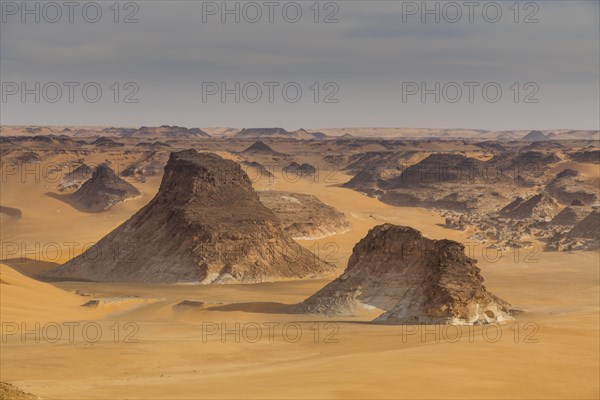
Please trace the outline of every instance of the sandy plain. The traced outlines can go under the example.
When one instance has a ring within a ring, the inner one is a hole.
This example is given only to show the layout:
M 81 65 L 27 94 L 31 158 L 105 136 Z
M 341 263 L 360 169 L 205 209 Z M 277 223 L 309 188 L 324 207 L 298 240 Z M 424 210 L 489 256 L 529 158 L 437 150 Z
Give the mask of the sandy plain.
M 45 194 L 55 186 L 44 180 L 21 179 L 11 175 L 2 183 L 1 205 L 18 208 L 24 213 L 19 221 L 1 222 L 2 242 L 41 246 L 27 256 L 34 261 L 9 260 L 1 269 L 2 380 L 47 399 L 84 399 L 314 398 L 499 399 L 599 398 L 600 285 L 598 252 L 550 253 L 535 251 L 504 255 L 498 260 L 476 247 L 471 255 L 478 260 L 487 288 L 522 311 L 514 322 L 488 327 L 423 327 L 389 326 L 366 323 L 373 315 L 340 319 L 281 313 L 281 305 L 302 301 L 334 277 L 319 280 L 223 286 L 126 284 L 116 283 L 72 282 L 41 283 L 20 273 L 31 274 L 53 266 L 42 261 L 62 262 L 71 257 L 65 243 L 77 242 L 76 253 L 86 243 L 95 242 L 147 203 L 158 190 L 159 176 L 135 185 L 143 192 L 142 197 L 118 205 L 101 214 L 84 214 Z M 257 190 L 267 188 L 312 194 L 346 214 L 354 228 L 340 235 L 299 242 L 343 270 L 355 244 L 372 227 L 385 221 L 413 227 L 430 237 L 470 242 L 467 233 L 444 228 L 442 218 L 433 210 L 394 207 L 337 185 L 351 178 L 339 172 L 333 179 L 304 179 L 294 182 L 255 183 Z M 80 307 L 92 298 L 105 299 L 98 308 Z M 14 248 L 3 247 L 2 258 L 14 258 Z M 59 243 L 60 256 L 50 252 L 49 243 Z M 56 341 L 53 323 L 61 326 L 61 337 Z M 185 300 L 200 302 L 192 306 L 175 306 Z M 37 332 L 23 336 L 23 327 Z M 68 326 L 74 326 L 72 339 L 69 335 Z M 127 162 L 115 154 L 115 162 Z

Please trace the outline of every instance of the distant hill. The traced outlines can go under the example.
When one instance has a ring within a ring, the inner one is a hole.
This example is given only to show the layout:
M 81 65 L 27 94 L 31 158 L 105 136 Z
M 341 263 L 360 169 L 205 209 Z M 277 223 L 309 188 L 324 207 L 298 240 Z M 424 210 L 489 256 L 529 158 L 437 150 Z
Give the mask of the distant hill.
M 303 129 L 300 129 L 296 131 L 288 131 L 282 128 L 245 128 L 235 135 L 236 138 L 285 138 L 302 140 L 319 139 L 325 139 L 329 136 L 321 132 L 309 132 Z
M 243 153 L 259 153 L 275 155 L 276 154 L 282 154 L 274 150 L 269 146 L 263 142 L 259 140 L 254 143 L 243 151 Z
M 531 141 L 535 142 L 544 141 L 550 140 L 544 133 L 540 131 L 535 130 L 530 132 L 522 138 L 526 141 Z
M 189 128 L 177 126 L 162 125 L 158 127 L 149 127 L 143 126 L 136 130 L 130 131 L 128 130 L 123 132 L 121 136 L 126 137 L 137 137 L 135 138 L 150 137 L 175 138 L 210 138 L 211 136 L 198 128 Z
M 114 205 L 129 199 L 137 197 L 141 194 L 137 188 L 117 176 L 113 170 L 106 164 L 101 164 L 94 171 L 91 178 L 81 185 L 79 189 L 72 194 L 68 195 L 64 199 L 80 211 L 93 213 L 105 211 Z

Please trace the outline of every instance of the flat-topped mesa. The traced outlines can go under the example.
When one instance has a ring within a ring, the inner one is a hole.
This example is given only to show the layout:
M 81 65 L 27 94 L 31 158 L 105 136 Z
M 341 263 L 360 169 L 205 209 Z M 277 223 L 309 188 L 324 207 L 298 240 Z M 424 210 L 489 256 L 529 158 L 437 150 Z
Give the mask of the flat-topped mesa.
M 448 240 L 433 240 L 423 237 L 419 231 L 408 227 L 385 224 L 373 228 L 354 248 L 346 269 L 341 276 L 301 303 L 293 307 L 295 311 L 318 314 L 348 316 L 358 314 L 362 311 L 376 308 L 385 311 L 374 322 L 396 324 L 470 324 L 493 323 L 510 319 L 510 305 L 486 290 L 479 268 L 475 267 L 476 261 L 466 256 L 462 244 Z
M 80 278 L 102 281 L 129 281 L 170 283 L 177 282 L 226 283 L 231 282 L 246 283 L 317 277 L 332 270 L 333 266 L 326 263 L 295 242 L 282 229 L 272 211 L 260 203 L 258 195 L 254 192 L 250 180 L 237 163 L 212 154 L 187 150 L 171 154 L 158 192 L 152 201 L 90 249 L 52 272 L 51 276 Z
M 258 200 L 258 195 L 254 192 L 249 177 L 235 162 L 225 160 L 215 154 L 209 153 L 198 153 L 194 150 L 187 150 L 171 154 L 164 171 L 164 175 L 158 192 L 155 199 L 158 204 L 170 206 L 179 210 L 183 207 L 188 214 L 202 210 L 202 214 L 209 219 L 216 217 L 222 223 L 227 214 L 232 215 L 245 211 L 243 205 L 247 202 Z M 253 213 L 243 216 L 247 218 L 258 217 L 264 218 L 268 210 L 259 208 Z M 220 208 L 224 215 L 207 212 L 215 207 Z M 199 222 L 206 223 L 211 221 L 205 219 Z

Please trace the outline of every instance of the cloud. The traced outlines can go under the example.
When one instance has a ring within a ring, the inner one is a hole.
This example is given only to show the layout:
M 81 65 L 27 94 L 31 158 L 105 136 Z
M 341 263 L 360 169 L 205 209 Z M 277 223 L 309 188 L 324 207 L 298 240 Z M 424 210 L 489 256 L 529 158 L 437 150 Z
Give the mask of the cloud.
M 134 113 L 128 113 L 113 105 L 60 104 L 38 109 L 30 104 L 6 104 L 3 119 L 8 123 L 71 123 L 75 113 L 81 122 L 131 125 L 160 123 L 161 118 L 184 125 L 219 125 L 246 126 L 258 120 L 264 125 L 315 126 L 341 126 L 375 124 L 381 126 L 456 126 L 505 129 L 527 127 L 548 127 L 598 128 L 599 54 L 598 2 L 540 2 L 535 16 L 541 22 L 533 24 L 515 23 L 508 7 L 513 2 L 502 2 L 505 14 L 500 22 L 492 24 L 478 17 L 475 23 L 421 23 L 417 17 L 403 23 L 401 2 L 338 2 L 337 23 L 315 23 L 309 2 L 301 2 L 305 16 L 297 23 L 288 23 L 277 13 L 274 23 L 220 23 L 216 17 L 203 24 L 201 2 L 157 2 L 139 2 L 138 24 L 115 23 L 108 17 L 93 25 L 80 20 L 73 23 L 22 23 L 12 20 L 2 24 L 0 55 L 3 81 L 99 80 L 110 81 L 135 81 L 139 83 L 141 100 Z M 398 91 L 402 81 L 450 82 L 455 81 L 537 82 L 540 86 L 540 102 L 535 111 L 510 104 L 467 104 L 458 110 L 456 105 L 417 104 L 409 108 L 398 102 Z M 340 85 L 340 103 L 333 108 L 318 104 L 295 104 L 280 103 L 238 106 L 234 104 L 200 104 L 206 112 L 196 113 L 201 82 L 218 80 L 230 82 L 269 81 L 327 82 L 334 81 Z M 525 2 L 521 2 L 519 18 L 526 16 Z M 320 9 L 319 21 L 332 10 Z M 398 112 L 400 106 L 411 111 L 405 114 Z M 559 112 L 566 107 L 577 112 Z

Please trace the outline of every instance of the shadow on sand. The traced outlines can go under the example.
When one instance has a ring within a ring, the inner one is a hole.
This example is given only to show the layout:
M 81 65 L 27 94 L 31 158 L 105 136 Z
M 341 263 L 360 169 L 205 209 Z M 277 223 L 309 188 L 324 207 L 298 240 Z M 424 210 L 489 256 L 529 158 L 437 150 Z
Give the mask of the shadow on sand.
M 288 304 L 273 302 L 249 302 L 247 303 L 234 303 L 225 305 L 206 308 L 206 311 L 215 311 L 238 312 L 258 313 L 267 314 L 301 314 L 292 309 L 295 304 Z

